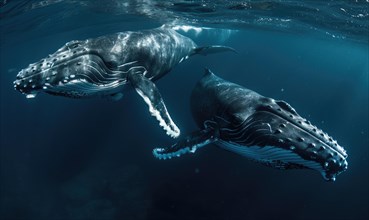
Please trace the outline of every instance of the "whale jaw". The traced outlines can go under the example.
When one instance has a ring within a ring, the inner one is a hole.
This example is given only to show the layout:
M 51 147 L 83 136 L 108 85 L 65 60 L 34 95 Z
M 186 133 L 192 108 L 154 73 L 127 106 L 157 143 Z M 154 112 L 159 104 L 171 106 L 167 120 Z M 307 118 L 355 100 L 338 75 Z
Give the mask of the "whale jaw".
M 99 95 L 110 95 L 116 93 L 115 89 L 124 84 L 126 80 L 122 75 L 122 71 L 114 70 L 106 61 L 103 56 L 92 49 L 87 41 L 72 41 L 68 43 L 53 54 L 35 63 L 31 64 L 26 68 L 21 70 L 18 74 L 14 83 L 14 88 L 23 94 L 28 98 L 34 98 L 40 92 L 76 98 L 87 97 Z
M 288 103 L 263 97 L 262 103 L 255 107 L 254 111 L 248 118 L 238 125 L 231 125 L 225 128 L 220 128 L 221 140 L 219 146 L 225 149 L 239 154 L 269 166 L 281 169 L 304 168 L 316 170 L 328 181 L 334 181 L 337 175 L 346 170 L 348 166 L 346 151 L 339 145 L 332 138 L 305 119 L 300 116 Z

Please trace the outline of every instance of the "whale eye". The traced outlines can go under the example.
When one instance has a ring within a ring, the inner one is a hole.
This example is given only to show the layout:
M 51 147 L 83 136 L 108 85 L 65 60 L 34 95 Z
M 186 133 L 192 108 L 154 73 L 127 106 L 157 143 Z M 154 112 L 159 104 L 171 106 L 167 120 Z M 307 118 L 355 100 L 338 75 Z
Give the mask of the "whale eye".
M 294 108 L 293 108 L 287 103 L 283 101 L 276 101 L 276 102 L 283 110 L 287 111 L 292 114 L 297 115 L 297 113 Z

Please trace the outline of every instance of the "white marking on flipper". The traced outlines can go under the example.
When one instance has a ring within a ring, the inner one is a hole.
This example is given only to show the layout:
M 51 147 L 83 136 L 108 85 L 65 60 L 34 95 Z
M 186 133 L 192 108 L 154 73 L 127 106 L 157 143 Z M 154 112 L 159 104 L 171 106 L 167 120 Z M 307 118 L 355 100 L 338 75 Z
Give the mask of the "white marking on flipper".
M 159 122 L 159 125 L 164 128 L 164 129 L 166 132 L 166 134 L 174 138 L 177 138 L 180 134 L 180 130 L 172 120 L 169 114 L 168 115 L 169 123 L 171 126 L 167 125 L 162 117 L 161 118 L 160 112 L 153 107 L 151 102 L 149 98 L 142 93 L 142 91 L 136 88 L 136 92 L 143 98 L 145 102 L 149 107 L 149 111 L 153 117 L 154 116 Z M 165 111 L 167 111 L 166 107 L 164 105 Z M 172 125 L 173 129 L 173 131 L 171 128 Z
M 205 141 L 201 142 L 190 147 L 181 148 L 178 150 L 173 152 L 167 153 L 163 153 L 165 150 L 165 148 L 157 148 L 153 149 L 153 155 L 158 159 L 170 159 L 173 157 L 179 157 L 184 154 L 189 153 L 195 153 L 197 149 L 198 149 L 215 141 L 212 139 L 206 139 Z
M 179 157 L 183 154 L 190 153 L 195 153 L 197 149 L 214 142 L 218 139 L 215 135 L 214 133 L 214 129 L 204 129 L 206 130 L 201 130 L 193 132 L 191 134 L 184 138 L 180 140 L 176 143 L 169 147 L 163 148 L 155 148 L 153 151 L 154 156 L 159 159 L 164 159 L 174 157 Z

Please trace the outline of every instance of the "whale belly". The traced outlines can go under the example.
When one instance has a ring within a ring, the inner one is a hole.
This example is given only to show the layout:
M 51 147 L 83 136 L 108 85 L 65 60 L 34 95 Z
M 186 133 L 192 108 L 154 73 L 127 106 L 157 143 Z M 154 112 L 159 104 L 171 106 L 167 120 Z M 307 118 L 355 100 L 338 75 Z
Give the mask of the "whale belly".
M 269 166 L 280 169 L 299 168 L 306 168 L 313 169 L 323 172 L 322 168 L 320 164 L 314 161 L 304 159 L 292 151 L 285 149 L 272 146 L 266 146 L 262 147 L 258 146 L 249 146 L 251 147 L 241 145 L 231 142 L 220 140 L 216 144 L 220 147 L 226 150 L 240 155 L 245 157 L 249 159 L 263 164 Z
M 125 81 L 121 81 L 117 80 L 110 83 L 104 84 L 97 84 L 89 82 L 83 79 L 76 80 L 72 80 L 64 84 L 60 84 L 56 86 L 49 86 L 47 93 L 75 98 L 86 98 L 98 96 L 101 97 L 109 96 L 121 91 L 126 83 Z

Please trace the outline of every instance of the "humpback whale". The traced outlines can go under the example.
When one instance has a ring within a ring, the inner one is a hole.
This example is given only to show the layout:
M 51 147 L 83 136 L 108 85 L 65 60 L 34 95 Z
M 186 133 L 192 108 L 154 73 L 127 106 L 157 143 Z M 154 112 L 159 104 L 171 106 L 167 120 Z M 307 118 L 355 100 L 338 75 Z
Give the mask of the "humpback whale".
M 262 164 L 279 169 L 305 168 L 319 171 L 324 178 L 329 181 L 334 181 L 337 175 L 347 169 L 347 153 L 336 141 L 298 114 L 287 102 L 266 97 L 248 89 L 220 78 L 207 69 L 205 74 L 193 89 L 191 97 L 191 109 L 193 117 L 200 129 L 181 139 L 170 147 L 156 148 L 152 152 L 157 159 L 170 159 L 188 153 L 194 153 L 197 149 L 212 143 L 226 150 L 239 154 Z
M 71 41 L 67 43 L 53 54 L 21 70 L 14 81 L 14 88 L 29 98 L 34 98 L 40 91 L 50 94 L 75 98 L 100 97 L 107 97 L 113 100 L 118 100 L 122 97 L 127 84 L 131 85 L 149 106 L 149 111 L 157 119 L 168 135 L 175 137 L 179 137 L 180 131 L 172 119 L 157 88 L 153 82 L 166 74 L 175 66 L 195 54 L 205 55 L 219 52 L 236 51 L 230 47 L 215 45 L 211 46 L 199 47 L 191 39 L 180 34 L 168 27 L 163 26 L 159 28 L 134 32 L 130 31 L 117 33 L 92 39 Z

